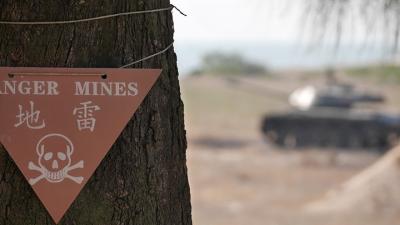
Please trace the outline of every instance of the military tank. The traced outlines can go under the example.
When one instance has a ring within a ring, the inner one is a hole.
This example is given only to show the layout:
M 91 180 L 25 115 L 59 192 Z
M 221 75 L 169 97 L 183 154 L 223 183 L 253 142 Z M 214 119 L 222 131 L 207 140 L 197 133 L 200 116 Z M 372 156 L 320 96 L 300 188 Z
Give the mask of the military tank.
M 384 102 L 384 97 L 378 94 L 367 93 L 358 91 L 352 85 L 330 81 L 326 86 L 319 88 L 315 86 L 307 86 L 296 90 L 289 96 L 289 103 L 294 109 L 288 112 L 270 114 L 265 116 L 262 123 L 262 131 L 268 142 L 283 147 L 295 148 L 314 147 L 318 147 L 356 149 L 365 149 L 386 150 L 396 143 L 400 134 L 400 117 L 392 116 L 377 112 L 373 112 L 358 107 L 359 103 L 375 104 Z

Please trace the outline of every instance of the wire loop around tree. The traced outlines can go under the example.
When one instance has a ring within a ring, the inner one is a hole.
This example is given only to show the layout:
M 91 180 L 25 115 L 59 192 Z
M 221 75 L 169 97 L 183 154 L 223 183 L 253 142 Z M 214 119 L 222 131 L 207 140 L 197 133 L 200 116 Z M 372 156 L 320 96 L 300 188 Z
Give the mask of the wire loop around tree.
M 131 15 L 140 14 L 153 13 L 171 10 L 176 9 L 183 17 L 188 15 L 184 13 L 178 8 L 171 3 L 169 7 L 149 10 L 134 11 L 119 13 L 111 14 L 102 16 L 94 17 L 83 19 L 68 20 L 58 21 L 0 21 L 0 25 L 52 25 L 73 24 L 87 22 L 112 18 Z M 173 42 L 162 50 L 156 53 L 130 63 L 120 67 L 121 68 L 126 68 L 130 66 L 134 65 L 146 60 L 162 54 L 164 53 L 173 46 Z
M 82 19 L 69 20 L 53 21 L 0 21 L 0 25 L 56 25 L 69 24 L 73 24 L 87 22 L 106 19 L 111 18 L 125 16 L 140 14 L 154 13 L 158 12 L 167 11 L 175 9 L 181 14 L 184 16 L 188 16 L 175 6 L 171 4 L 169 7 L 156 9 L 147 10 L 135 11 L 125 12 L 112 14 L 101 16 Z

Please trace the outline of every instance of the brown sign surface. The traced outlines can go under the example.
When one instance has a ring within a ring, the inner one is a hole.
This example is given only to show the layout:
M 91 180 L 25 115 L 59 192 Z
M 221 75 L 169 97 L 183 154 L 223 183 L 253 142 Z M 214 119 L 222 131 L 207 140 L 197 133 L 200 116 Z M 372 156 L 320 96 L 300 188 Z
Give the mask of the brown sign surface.
M 0 140 L 20 169 L 56 223 L 58 223 L 93 173 L 153 85 L 160 74 L 161 70 L 107 69 L 37 68 L 0 68 Z

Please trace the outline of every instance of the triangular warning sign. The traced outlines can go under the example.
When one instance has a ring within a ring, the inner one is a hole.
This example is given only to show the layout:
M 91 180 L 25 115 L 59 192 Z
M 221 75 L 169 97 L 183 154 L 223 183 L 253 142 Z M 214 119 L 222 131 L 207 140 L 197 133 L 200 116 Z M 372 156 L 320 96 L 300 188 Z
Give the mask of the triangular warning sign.
M 65 68 L 0 68 L 0 140 L 36 193 L 56 223 L 58 223 L 94 172 L 159 76 L 162 71 L 153 69 L 87 69 Z

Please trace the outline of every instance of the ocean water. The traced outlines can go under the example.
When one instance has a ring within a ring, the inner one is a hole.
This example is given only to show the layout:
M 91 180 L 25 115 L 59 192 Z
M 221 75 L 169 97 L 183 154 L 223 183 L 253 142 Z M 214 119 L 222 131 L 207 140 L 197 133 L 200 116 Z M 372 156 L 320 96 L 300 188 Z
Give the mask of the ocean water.
M 175 48 L 178 58 L 178 64 L 181 75 L 186 75 L 200 66 L 204 55 L 211 52 L 234 53 L 240 54 L 249 61 L 263 65 L 272 70 L 297 69 L 320 69 L 333 66 L 338 67 L 383 63 L 391 61 L 394 57 L 387 48 L 379 46 L 367 46 L 363 44 L 356 45 L 354 44 L 341 44 L 338 48 L 331 45 L 316 45 L 312 46 L 308 45 L 295 43 L 273 42 L 264 43 L 256 42 L 214 42 L 176 41 Z

